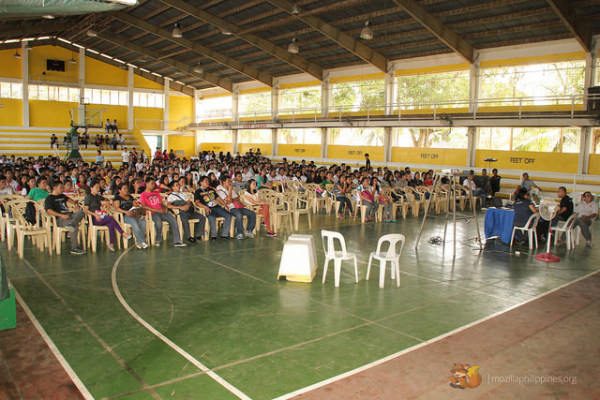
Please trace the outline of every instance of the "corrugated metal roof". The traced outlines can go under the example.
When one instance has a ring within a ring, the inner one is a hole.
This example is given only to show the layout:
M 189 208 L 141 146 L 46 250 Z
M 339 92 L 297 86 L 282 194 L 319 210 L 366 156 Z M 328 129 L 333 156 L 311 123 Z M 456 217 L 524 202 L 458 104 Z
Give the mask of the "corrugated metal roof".
M 308 0 L 294 1 L 300 8 L 300 15 L 294 15 L 276 6 L 278 0 L 184 0 L 185 4 L 192 7 L 189 14 L 170 4 L 172 0 L 148 0 L 123 11 L 132 19 L 161 29 L 169 35 L 177 21 L 180 25 L 185 39 L 208 50 L 201 52 L 188 48 L 181 43 L 123 22 L 110 13 L 85 14 L 48 21 L 41 18 L 12 20 L 0 16 L 0 40 L 46 35 L 58 36 L 170 77 L 202 89 L 218 83 L 201 80 L 188 72 L 200 64 L 204 71 L 237 82 L 274 77 L 306 71 L 316 76 L 324 69 L 363 64 L 383 65 L 378 60 L 390 61 L 427 55 L 453 52 L 421 22 L 417 21 L 401 6 L 392 0 Z M 475 49 L 543 41 L 574 36 L 561 17 L 543 0 L 415 0 L 418 5 Z M 576 19 L 576 31 L 585 25 L 594 33 L 600 33 L 600 0 L 574 0 L 567 3 Z M 99 38 L 86 37 L 85 32 L 91 27 L 118 40 L 124 47 Z M 374 40 L 367 41 L 360 39 L 361 30 L 368 19 L 374 32 Z M 293 60 L 287 54 L 287 47 L 295 36 L 301 51 Z M 239 28 L 238 35 L 224 36 L 220 20 Z M 211 18 L 195 15 L 195 9 L 208 13 Z M 144 50 L 127 48 L 126 43 L 141 46 Z M 170 65 L 169 60 L 178 60 L 184 67 Z M 346 34 L 354 44 L 337 36 Z M 368 47 L 377 54 L 368 56 Z M 263 41 L 254 43 L 254 37 Z M 322 23 L 329 27 L 321 29 Z

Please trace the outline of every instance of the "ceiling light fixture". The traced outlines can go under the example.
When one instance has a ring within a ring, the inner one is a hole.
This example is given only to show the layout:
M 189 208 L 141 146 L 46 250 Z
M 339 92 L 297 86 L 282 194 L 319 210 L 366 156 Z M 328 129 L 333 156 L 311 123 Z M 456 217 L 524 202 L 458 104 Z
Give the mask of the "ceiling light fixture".
M 21 56 L 18 51 L 19 50 L 15 50 L 15 54 L 13 56 L 14 58 L 19 59 L 21 58 Z
M 77 61 L 74 59 L 74 55 L 72 53 L 72 57 L 70 61 L 68 62 L 71 64 L 76 64 Z
M 226 36 L 231 36 L 233 34 L 230 30 L 226 28 L 227 29 L 223 29 L 221 33 Z
M 372 40 L 373 38 L 373 31 L 371 27 L 370 26 L 370 22 L 367 20 L 360 34 L 360 38 L 366 40 Z
M 193 69 L 192 71 L 195 73 L 199 74 L 203 74 L 204 73 L 203 68 L 199 65 L 201 64 L 197 64 Z
M 179 22 L 175 23 L 172 33 L 172 37 L 175 38 L 182 38 L 182 33 Z
M 55 19 L 55 17 L 53 15 L 47 14 L 49 15 L 43 15 L 42 17 L 46 19 L 53 20 L 51 19 Z
M 98 35 L 97 31 L 96 31 L 92 29 L 88 29 L 86 33 L 88 37 L 97 37 Z
M 300 9 L 295 3 L 292 7 L 291 12 L 292 14 L 296 15 L 300 13 Z
M 299 49 L 298 42 L 296 37 L 294 37 L 292 41 L 288 46 L 287 51 L 292 54 L 297 54 L 299 53 Z

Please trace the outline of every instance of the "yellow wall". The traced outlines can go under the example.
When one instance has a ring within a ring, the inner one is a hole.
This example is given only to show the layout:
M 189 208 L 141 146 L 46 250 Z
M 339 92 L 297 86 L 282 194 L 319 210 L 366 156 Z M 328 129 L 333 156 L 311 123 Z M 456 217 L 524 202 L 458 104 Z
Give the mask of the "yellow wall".
M 190 156 L 195 155 L 195 136 L 178 136 L 170 135 L 168 138 L 168 146 L 169 150 L 172 149 L 175 151 L 179 150 L 184 152 L 186 156 Z
M 0 50 L 0 65 L 2 65 L 2 69 L 0 75 L 6 78 L 21 78 L 21 59 L 16 59 L 12 56 L 15 54 L 15 50 Z M 17 51 L 21 54 L 21 48 Z
M 63 127 L 68 130 L 70 125 L 70 112 L 72 108 L 78 108 L 78 103 L 53 101 L 31 100 L 29 102 L 29 110 L 30 126 L 35 127 Z
M 0 99 L 0 103 L 2 106 L 0 109 L 0 126 L 22 126 L 22 100 L 18 99 Z
M 600 175 L 600 154 L 590 154 L 589 159 L 588 173 L 594 175 Z
M 252 149 L 255 153 L 256 149 L 260 149 L 262 155 L 272 155 L 272 146 L 269 142 L 268 144 L 264 143 L 240 143 L 238 146 L 239 152 L 243 155 L 251 149 Z
M 90 104 L 87 109 L 102 110 L 102 122 L 104 123 L 108 117 L 112 123 L 113 119 L 117 119 L 117 123 L 120 130 L 123 129 L 123 130 L 127 128 L 127 106 L 108 105 L 98 104 Z
M 128 73 L 127 69 L 122 69 L 92 58 L 86 56 L 85 75 L 85 80 L 86 84 L 91 84 L 115 86 L 122 86 L 126 87 L 128 85 L 127 78 Z
M 577 172 L 579 153 L 573 153 L 532 152 L 515 151 L 477 150 L 476 155 L 476 167 L 481 168 L 486 168 L 513 169 L 525 171 L 537 171 L 552 172 L 575 173 Z M 486 158 L 494 158 L 499 161 L 492 163 L 482 161 Z
M 168 121 L 178 121 L 186 117 L 191 117 L 193 113 L 193 101 L 192 97 L 188 96 L 169 96 L 169 114 Z M 180 125 L 176 123 L 171 123 L 169 129 L 177 129 Z
M 292 157 L 321 158 L 321 145 L 315 144 L 301 145 L 303 144 L 278 144 L 278 155 L 281 156 Z
M 365 160 L 364 156 L 367 152 L 371 161 L 384 161 L 384 151 L 383 146 L 379 147 L 375 146 L 356 146 L 334 145 L 328 145 L 328 158 L 337 159 L 344 159 Z
M 130 131 L 134 136 L 137 142 L 138 146 L 134 146 L 134 147 L 138 147 L 141 151 L 142 149 L 148 157 L 151 157 L 153 153 L 151 151 L 146 140 L 143 136 L 140 130 L 134 127 L 134 129 Z
M 232 143 L 216 143 L 204 142 L 206 143 L 201 143 L 200 150 L 201 151 L 213 151 L 216 153 L 222 152 L 226 153 L 228 152 L 232 152 Z
M 76 83 L 78 80 L 78 63 L 72 64 L 69 62 L 73 57 L 78 61 L 78 54 L 58 46 L 52 46 L 51 45 L 34 47 L 29 53 L 29 72 L 31 80 L 36 80 L 58 82 L 65 82 Z M 65 61 L 65 72 L 49 71 L 46 70 L 46 59 L 55 59 Z
M 161 90 L 163 89 L 163 85 L 159 84 L 155 82 L 142 77 L 138 75 L 134 74 L 134 88 L 156 89 Z
M 159 121 L 163 119 L 163 108 L 152 108 L 134 107 L 134 121 L 138 119 L 151 120 L 153 121 L 141 121 L 140 124 L 143 130 L 161 130 L 161 125 Z
M 425 164 L 434 165 L 450 165 L 459 166 L 467 164 L 467 149 L 450 149 L 428 148 L 420 148 L 392 147 L 392 161 L 399 163 Z

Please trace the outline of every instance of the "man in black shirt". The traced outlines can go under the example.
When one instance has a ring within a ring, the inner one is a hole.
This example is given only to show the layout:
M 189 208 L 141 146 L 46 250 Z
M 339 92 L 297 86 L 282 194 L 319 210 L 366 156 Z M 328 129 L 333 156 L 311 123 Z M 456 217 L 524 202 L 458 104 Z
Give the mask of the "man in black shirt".
M 558 197 L 561 199 L 559 209 L 557 216 L 558 220 L 562 221 L 566 221 L 573 213 L 574 207 L 572 199 L 567 195 L 565 186 L 558 187 Z M 553 219 L 553 225 L 556 225 L 556 223 Z
M 567 195 L 565 186 L 560 186 L 557 191 L 558 196 L 561 200 L 557 214 L 552 221 L 552 226 L 556 226 L 559 221 L 565 221 L 573 214 L 574 208 L 573 202 L 571 198 Z M 545 240 L 545 236 L 547 235 L 549 227 L 549 222 L 540 218 L 537 229 L 538 236 Z
M 74 213 L 70 213 L 67 206 L 68 201 L 74 202 L 63 194 L 63 184 L 57 180 L 53 182 L 51 187 L 52 191 L 45 200 L 45 209 L 50 216 L 56 217 L 56 223 L 58 227 L 66 227 L 70 232 L 70 237 L 72 248 L 71 253 L 79 255 L 85 254 L 85 251 L 80 248 L 78 242 L 78 235 L 79 225 L 85 213 L 80 209 Z

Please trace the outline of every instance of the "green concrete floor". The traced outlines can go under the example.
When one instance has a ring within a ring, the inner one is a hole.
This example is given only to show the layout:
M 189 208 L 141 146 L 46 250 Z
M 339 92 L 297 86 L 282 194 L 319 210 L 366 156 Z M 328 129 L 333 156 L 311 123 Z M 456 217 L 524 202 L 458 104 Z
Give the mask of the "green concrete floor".
M 556 249 L 563 261 L 549 265 L 536 261 L 525 247 L 520 258 L 506 253 L 509 247 L 490 241 L 482 254 L 476 249 L 474 223 L 458 222 L 457 256 L 453 261 L 451 244 L 445 248 L 427 243 L 430 237 L 442 234 L 440 216 L 429 219 L 417 253 L 413 248 L 421 220 L 410 219 L 392 224 L 362 224 L 357 220 L 336 220 L 334 216 L 318 215 L 312 225 L 343 232 L 349 250 L 359 253 L 359 284 L 355 284 L 351 263 L 343 265 L 340 289 L 333 286 L 333 268 L 329 269 L 326 285 L 321 285 L 323 254 L 319 230 L 314 229 L 319 269 L 312 285 L 275 280 L 286 234 L 279 237 L 197 243 L 181 249 L 163 242 L 162 247 L 111 253 L 102 246 L 97 254 L 49 256 L 27 246 L 24 261 L 3 247 L 2 255 L 9 279 L 94 398 L 143 399 L 164 398 L 187 399 L 227 399 L 236 397 L 133 319 L 116 298 L 111 282 L 111 272 L 117 262 L 116 282 L 125 300 L 141 317 L 186 352 L 252 399 L 270 399 L 303 388 L 382 358 L 524 302 L 598 269 L 598 249 L 581 246 L 568 253 L 564 246 Z M 373 268 L 371 281 L 365 281 L 368 253 L 374 250 L 379 236 L 388 233 L 403 233 L 408 238 L 401 261 L 402 287 L 398 289 L 387 276 L 385 289 L 378 288 L 378 265 Z

